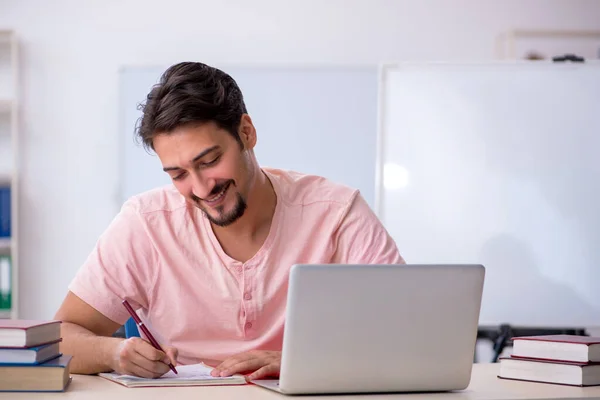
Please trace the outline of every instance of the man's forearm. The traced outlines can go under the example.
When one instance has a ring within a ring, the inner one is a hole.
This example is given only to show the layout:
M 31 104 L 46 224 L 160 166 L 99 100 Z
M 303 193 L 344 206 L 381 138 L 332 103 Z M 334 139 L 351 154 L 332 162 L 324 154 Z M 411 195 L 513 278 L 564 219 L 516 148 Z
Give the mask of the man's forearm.
M 60 345 L 60 351 L 64 354 L 72 355 L 71 372 L 82 374 L 93 374 L 112 370 L 113 361 L 115 350 L 119 343 L 125 339 L 112 337 L 99 336 L 88 330 L 78 325 L 71 323 L 63 322 L 61 328 L 62 341 Z

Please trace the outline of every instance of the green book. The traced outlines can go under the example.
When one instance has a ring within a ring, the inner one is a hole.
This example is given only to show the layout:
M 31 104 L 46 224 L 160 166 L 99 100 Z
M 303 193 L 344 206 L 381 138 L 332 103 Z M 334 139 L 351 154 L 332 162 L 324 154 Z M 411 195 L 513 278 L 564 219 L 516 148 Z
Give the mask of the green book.
M 12 305 L 11 296 L 12 291 L 11 289 L 12 285 L 11 278 L 11 257 L 6 255 L 0 255 L 0 310 L 2 311 L 11 310 Z

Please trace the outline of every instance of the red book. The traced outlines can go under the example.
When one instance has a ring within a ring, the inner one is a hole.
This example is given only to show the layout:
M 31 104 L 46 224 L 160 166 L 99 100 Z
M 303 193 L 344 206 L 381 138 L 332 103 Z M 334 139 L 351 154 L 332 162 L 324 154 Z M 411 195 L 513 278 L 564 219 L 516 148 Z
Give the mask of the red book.
M 504 357 L 500 359 L 500 371 L 498 377 L 504 379 L 556 384 L 578 386 L 591 386 L 600 385 L 600 363 L 589 363 L 558 361 L 552 361 L 537 359 L 531 359 L 508 357 Z
M 512 355 L 516 357 L 566 361 L 581 362 L 585 363 L 592 362 L 600 362 L 600 337 L 595 337 L 571 335 L 544 335 L 542 336 L 531 336 L 517 337 L 513 338 L 513 350 Z
M 16 320 L 12 319 L 0 319 L 0 347 L 17 348 L 25 348 L 37 346 L 59 340 L 61 338 L 60 329 L 61 321 Z

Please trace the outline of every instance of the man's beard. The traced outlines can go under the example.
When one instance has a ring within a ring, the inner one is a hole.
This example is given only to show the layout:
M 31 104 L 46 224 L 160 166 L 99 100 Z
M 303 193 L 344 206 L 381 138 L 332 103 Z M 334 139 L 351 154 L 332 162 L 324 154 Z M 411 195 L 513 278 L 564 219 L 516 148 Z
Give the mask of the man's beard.
M 218 213 L 217 217 L 212 216 L 201 204 L 202 199 L 192 194 L 192 198 L 195 202 L 196 206 L 202 210 L 211 223 L 221 227 L 227 226 L 233 223 L 243 216 L 244 213 L 247 208 L 247 203 L 241 194 L 236 191 L 235 194 L 235 204 L 232 210 L 226 214 L 224 211 L 224 204 L 214 208 Z M 209 198 L 221 192 L 225 186 L 231 186 L 235 186 L 232 180 L 231 180 L 219 185 L 215 186 L 207 198 Z M 229 191 L 229 188 L 225 189 Z

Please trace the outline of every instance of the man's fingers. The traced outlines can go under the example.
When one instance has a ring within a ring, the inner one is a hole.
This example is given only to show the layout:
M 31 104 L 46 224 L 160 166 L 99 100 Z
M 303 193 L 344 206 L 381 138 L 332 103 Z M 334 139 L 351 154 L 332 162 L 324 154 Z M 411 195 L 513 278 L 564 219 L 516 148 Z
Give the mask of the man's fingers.
M 234 365 L 245 361 L 249 359 L 249 355 L 241 354 L 227 359 L 220 364 L 216 367 L 214 369 L 211 373 L 214 376 L 219 376 L 221 372 L 228 369 Z
M 248 381 L 260 379 L 273 376 L 278 376 L 279 366 L 278 364 L 271 364 L 264 366 L 246 377 L 247 382 Z
M 124 370 L 125 374 L 137 376 L 145 378 L 155 378 L 160 376 L 163 374 L 151 371 L 137 364 L 131 360 L 129 360 L 129 363 L 125 366 Z
M 253 351 L 245 353 L 239 354 L 224 361 L 212 370 L 211 375 L 216 377 L 219 376 L 224 377 L 239 373 L 251 373 L 251 376 L 261 376 L 278 374 L 280 363 L 280 352 L 266 351 Z
M 157 360 L 152 360 L 148 359 L 142 354 L 137 352 L 132 354 L 130 359 L 134 364 L 159 376 L 169 371 L 169 366 L 161 360 L 155 361 Z
M 217 377 L 219 376 L 224 377 L 239 373 L 244 374 L 249 374 L 246 378 L 247 381 L 269 377 L 275 377 L 279 376 L 281 361 L 281 352 L 273 351 L 250 351 L 252 352 L 242 353 L 225 360 L 211 371 L 211 375 Z
M 234 364 L 220 370 L 220 374 L 219 375 L 223 377 L 232 375 L 238 373 L 242 373 L 248 371 L 252 371 L 265 365 L 265 360 L 259 359 L 248 359 L 246 360 L 242 360 Z
M 221 372 L 226 369 L 230 366 L 234 364 L 232 363 L 237 362 L 237 361 L 230 359 L 228 359 L 223 362 L 217 366 L 211 371 L 211 375 L 216 377 L 220 376 Z
M 159 377 L 163 375 L 164 373 L 152 371 L 146 369 L 136 364 L 132 363 L 130 366 L 131 371 L 135 374 L 134 375 L 146 378 L 150 378 L 151 379 Z
M 154 348 L 150 343 L 139 337 L 134 338 L 130 338 L 120 343 L 115 350 L 115 364 L 113 368 L 118 372 L 148 378 L 155 378 L 163 375 L 169 371 L 168 363 L 176 361 L 177 355 L 177 350 L 170 346 L 168 354 Z
M 167 358 L 167 355 L 160 351 L 154 348 L 151 344 L 140 338 L 131 338 L 127 340 L 130 341 L 131 345 L 127 346 L 127 358 L 132 363 L 156 376 L 159 376 L 165 373 L 169 370 L 168 365 L 163 362 L 162 360 Z
M 175 366 L 177 366 L 177 363 L 178 351 L 176 348 L 169 346 L 162 346 L 165 351 L 167 359 L 163 360 L 167 363 L 170 362 Z
M 136 352 L 137 352 L 147 359 L 154 361 L 160 361 L 166 359 L 166 354 L 163 352 L 155 348 L 148 342 L 142 339 L 138 338 L 131 338 L 135 340 L 135 344 L 134 348 Z
M 176 366 L 177 351 L 174 347 L 168 346 L 163 346 L 165 352 L 162 351 L 155 348 L 148 342 L 140 338 L 136 338 L 134 349 L 139 355 L 152 363 L 141 360 L 136 361 L 137 364 L 149 370 L 159 373 L 164 373 L 169 370 L 168 364 L 171 363 Z

